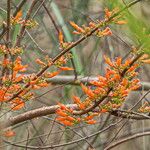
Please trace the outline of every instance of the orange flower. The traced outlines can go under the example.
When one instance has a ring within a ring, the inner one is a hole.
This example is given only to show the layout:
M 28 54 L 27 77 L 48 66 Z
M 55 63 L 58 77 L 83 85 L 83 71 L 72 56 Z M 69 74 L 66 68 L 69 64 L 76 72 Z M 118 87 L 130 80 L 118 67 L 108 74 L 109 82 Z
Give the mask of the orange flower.
M 60 122 L 67 126 L 72 126 L 73 124 L 73 123 L 67 120 L 64 120 L 60 121 Z
M 61 71 L 60 70 L 55 72 L 50 73 L 46 73 L 45 76 L 47 78 L 51 78 L 59 74 Z
M 102 31 L 102 34 L 103 36 L 112 35 L 112 32 L 110 28 L 108 27 Z
M 43 82 L 43 83 L 38 84 L 38 86 L 43 87 L 47 87 L 49 84 L 47 82 Z
M 58 121 L 63 121 L 67 119 L 63 117 L 59 117 L 55 119 Z
M 132 61 L 132 59 L 127 59 L 124 64 L 123 66 L 125 67 L 129 66 Z
M 56 114 L 60 116 L 65 117 L 69 115 L 67 114 L 60 109 L 58 109 L 57 111 L 56 109 Z
M 130 90 L 136 90 L 142 86 L 140 85 L 136 85 L 132 87 L 131 86 Z
M 13 105 L 12 103 L 11 108 L 13 110 L 19 110 L 26 105 L 25 104 L 22 100 L 21 100 L 18 98 L 12 101 Z
M 10 63 L 9 59 L 5 58 L 3 61 L 3 65 L 4 67 L 8 65 L 9 63 L 10 65 Z
M 32 85 L 32 89 L 40 89 L 41 87 L 37 85 Z
M 75 69 L 68 67 L 67 67 L 59 67 L 61 70 L 66 71 L 70 71 Z
M 112 104 L 112 108 L 119 108 L 121 104 Z
M 15 20 L 19 20 L 22 16 L 22 10 L 20 10 L 14 18 Z
M 119 74 L 115 74 L 113 78 L 112 77 L 111 81 L 117 81 L 121 79 L 119 78 L 121 78 Z
M 150 59 L 145 59 L 147 60 L 140 60 L 144 63 L 150 64 Z
M 90 115 L 84 118 L 86 121 L 93 119 L 94 116 L 92 115 Z
M 76 30 L 80 33 L 85 33 L 85 31 L 80 27 L 72 21 L 70 21 L 71 26 L 75 28 L 75 30 Z
M 150 106 L 146 106 L 144 109 L 146 112 L 150 112 Z
M 105 10 L 105 16 L 107 19 L 111 17 L 112 13 L 111 10 L 110 12 L 108 8 L 105 8 L 104 12 Z
M 36 59 L 36 63 L 40 65 L 46 66 L 46 64 L 42 61 L 40 59 Z
M 3 135 L 6 137 L 12 137 L 16 135 L 17 134 L 13 131 L 9 129 L 10 130 L 5 131 Z
M 78 123 L 79 122 L 81 121 L 81 118 L 78 118 L 76 119 Z
M 59 42 L 60 44 L 64 43 L 64 37 L 62 31 L 59 31 L 59 35 L 58 36 Z
M 103 88 L 99 88 L 99 87 L 95 89 L 94 92 L 95 94 L 99 94 L 102 93 L 100 94 L 105 93 L 105 89 Z
M 1 102 L 5 101 L 4 97 L 6 92 L 5 93 L 4 89 L 0 89 L 0 102 Z
M 84 103 L 81 103 L 79 104 L 78 105 L 81 110 L 83 110 L 85 109 L 85 104 Z
M 121 85 L 125 87 L 128 85 L 128 80 L 125 78 L 123 78 Z
M 101 113 L 109 112 L 108 111 L 108 110 L 103 108 L 101 109 Z
M 14 82 L 18 82 L 22 81 L 22 80 L 24 76 L 22 75 L 19 76 L 14 79 Z
M 105 62 L 110 66 L 113 67 L 114 65 L 108 57 L 104 55 Z
M 85 109 L 85 104 L 81 102 L 80 98 L 76 96 L 73 96 L 74 103 L 78 105 L 78 106 L 81 110 Z
M 76 96 L 73 96 L 73 100 L 75 104 L 80 104 L 81 102 L 80 98 Z
M 85 123 L 92 124 L 96 124 L 96 121 L 94 120 L 90 120 Z
M 71 117 L 72 116 L 67 116 L 66 118 L 67 120 L 72 122 L 75 121 L 75 118 Z
M 118 66 L 120 66 L 122 61 L 122 58 L 120 57 L 119 56 L 116 60 L 117 67 Z
M 82 33 L 75 31 L 74 31 L 71 33 L 79 35 L 80 34 Z
M 127 24 L 127 21 L 123 20 L 119 20 L 121 21 L 116 21 L 115 23 L 120 25 Z
M 102 84 L 100 82 L 96 81 L 91 81 L 90 84 L 100 87 L 102 87 Z
M 135 64 L 129 68 L 127 72 L 131 72 L 135 70 L 138 66 L 138 64 Z
M 131 82 L 135 84 L 136 84 L 140 82 L 140 80 L 139 79 L 135 79 Z
M 21 65 L 21 62 L 17 62 L 17 64 L 16 62 L 13 69 L 14 71 L 18 71 L 22 72 L 26 71 L 26 67 L 27 69 L 28 65 Z
M 93 28 L 97 26 L 96 25 L 94 22 L 90 22 L 89 25 L 92 29 Z
M 84 94 L 86 94 L 90 97 L 93 98 L 95 95 L 93 91 L 85 86 L 81 83 L 82 90 L 86 93 Z
M 125 96 L 127 96 L 129 92 L 129 90 L 124 90 L 123 92 L 122 90 L 122 95 Z
M 59 106 L 61 110 L 67 110 L 67 108 L 64 104 L 58 103 Z
M 31 82 L 30 80 L 30 85 L 33 85 L 37 83 L 37 80 L 32 80 Z
M 143 54 L 140 58 L 140 60 L 147 59 L 150 57 L 150 55 L 146 54 Z

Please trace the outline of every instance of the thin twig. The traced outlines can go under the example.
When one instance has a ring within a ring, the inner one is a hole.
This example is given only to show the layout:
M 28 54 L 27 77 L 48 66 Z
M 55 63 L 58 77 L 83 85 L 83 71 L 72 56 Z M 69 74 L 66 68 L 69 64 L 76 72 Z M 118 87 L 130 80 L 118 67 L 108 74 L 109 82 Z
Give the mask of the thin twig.
M 38 148 L 43 149 L 50 149 L 60 147 L 69 145 L 74 144 L 76 143 L 84 140 L 95 136 L 104 132 L 118 124 L 118 122 L 114 123 L 101 130 L 98 131 L 92 134 L 76 140 L 69 142 L 60 144 L 47 146 L 43 147 L 29 146 L 27 147 L 30 149 L 40 149 Z M 4 142 L 12 145 L 18 147 L 22 147 L 23 148 L 27 146 L 24 145 L 14 144 L 8 141 L 4 140 L 3 139 Z
M 121 144 L 131 140 L 137 138 L 144 136 L 149 136 L 150 135 L 150 131 L 146 132 L 142 133 L 144 132 L 140 133 L 138 133 L 134 135 L 128 137 L 120 140 L 111 144 L 111 145 L 105 148 L 104 150 L 109 150 Z

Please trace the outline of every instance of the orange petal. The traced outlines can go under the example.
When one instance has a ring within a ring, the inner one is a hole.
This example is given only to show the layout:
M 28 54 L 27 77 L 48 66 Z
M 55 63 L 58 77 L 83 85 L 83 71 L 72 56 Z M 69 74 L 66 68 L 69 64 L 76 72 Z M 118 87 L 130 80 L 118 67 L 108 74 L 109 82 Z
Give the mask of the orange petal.
M 19 110 L 25 106 L 25 103 L 22 101 L 21 101 L 17 104 L 13 104 L 11 107 L 12 110 Z
M 81 83 L 82 90 L 86 93 L 84 94 L 87 94 L 90 98 L 91 96 L 91 98 L 95 96 L 94 92 L 89 88 L 88 88 Z
M 75 121 L 75 118 L 71 117 L 72 116 L 67 116 L 66 118 L 67 120 L 72 122 Z
M 67 108 L 64 104 L 58 103 L 59 106 L 61 110 L 66 110 Z
M 69 115 L 67 114 L 61 110 L 59 108 L 57 111 L 56 109 L 56 114 L 60 116 L 65 117 Z
M 127 24 L 127 21 L 123 20 L 119 20 L 121 21 L 116 21 L 115 23 L 120 25 Z
M 103 108 L 104 109 L 101 109 L 102 114 L 103 113 L 108 112 L 108 110 Z
M 86 121 L 93 119 L 94 116 L 92 115 L 90 115 L 84 118 Z
M 80 104 L 81 102 L 80 98 L 76 96 L 73 96 L 73 100 L 75 104 Z
M 22 17 L 22 10 L 20 10 L 17 14 L 14 19 L 17 20 Z
M 42 61 L 40 59 L 36 59 L 36 63 L 40 65 L 45 65 L 43 66 L 47 65 Z
M 85 31 L 80 27 L 72 21 L 70 21 L 71 26 L 75 28 L 79 33 L 84 33 Z
M 46 78 L 51 78 L 59 74 L 61 72 L 59 71 L 55 71 L 57 72 L 47 73 L 45 75 Z
M 59 39 L 60 44 L 64 43 L 64 37 L 62 31 L 59 31 L 58 39 Z
M 72 122 L 65 120 L 61 121 L 60 122 L 67 126 L 72 126 L 74 124 Z
M 61 70 L 66 71 L 70 71 L 75 69 L 68 67 L 67 67 L 59 67 Z
M 10 130 L 5 131 L 3 135 L 6 137 L 11 137 L 16 135 L 17 134 L 13 131 L 9 129 Z
M 110 66 L 113 67 L 114 66 L 110 59 L 106 56 L 104 55 L 105 62 Z
M 94 120 L 90 120 L 85 123 L 92 124 L 96 124 L 96 121 Z

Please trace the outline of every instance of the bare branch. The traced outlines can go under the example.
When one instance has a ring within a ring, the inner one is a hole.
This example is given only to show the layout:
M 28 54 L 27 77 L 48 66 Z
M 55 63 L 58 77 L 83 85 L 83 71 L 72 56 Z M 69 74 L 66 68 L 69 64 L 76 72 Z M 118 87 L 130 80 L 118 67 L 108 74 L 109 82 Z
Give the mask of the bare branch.
M 29 111 L 22 114 L 18 115 L 14 117 L 10 117 L 8 121 L 5 123 L 5 127 L 7 127 L 15 125 L 28 120 L 39 117 L 48 115 L 52 114 L 56 113 L 55 112 L 59 107 L 58 105 L 54 105 L 52 106 L 48 106 L 32 110 Z M 126 114 L 125 111 L 117 110 L 119 111 L 115 110 L 117 111 L 110 111 L 109 113 L 112 115 L 117 116 L 121 118 L 133 119 L 138 120 L 150 119 L 150 117 L 146 115 L 139 114 L 135 112 L 126 111 Z M 72 108 L 74 110 L 78 110 L 78 106 L 75 104 L 69 104 L 65 106 Z M 136 115 L 133 115 L 134 114 Z
M 150 131 L 146 132 L 142 133 L 144 132 L 140 133 L 138 133 L 134 135 L 128 137 L 120 140 L 111 144 L 111 145 L 105 148 L 104 150 L 109 150 L 123 143 L 131 140 L 137 138 L 144 136 L 149 136 L 150 135 Z

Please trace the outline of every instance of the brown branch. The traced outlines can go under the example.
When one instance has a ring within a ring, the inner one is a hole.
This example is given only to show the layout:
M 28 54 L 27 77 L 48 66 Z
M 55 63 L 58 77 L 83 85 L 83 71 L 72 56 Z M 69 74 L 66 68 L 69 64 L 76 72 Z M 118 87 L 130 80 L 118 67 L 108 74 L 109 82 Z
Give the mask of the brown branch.
M 108 112 L 111 113 L 109 114 L 116 116 L 117 117 L 129 119 L 139 120 L 143 120 L 143 118 L 145 118 L 150 119 L 150 116 L 146 115 L 136 112 L 132 111 L 120 110 L 113 110 Z
M 55 112 L 59 107 L 58 105 L 54 105 L 52 106 L 48 106 L 40 108 L 39 108 L 32 110 L 29 111 L 18 115 L 13 117 L 10 117 L 7 122 L 5 122 L 4 126 L 7 127 L 9 127 L 20 123 L 31 119 L 39 117 L 48 115 L 53 114 L 55 114 Z M 124 113 L 124 111 L 123 111 L 117 110 L 119 111 L 110 111 L 109 113 L 112 115 L 122 118 L 128 118 L 138 120 L 150 119 L 150 117 L 146 115 L 142 114 L 141 114 L 134 112 L 126 111 L 129 113 Z M 66 105 L 66 106 L 73 109 L 74 110 L 78 110 L 78 106 L 75 104 L 70 104 Z M 135 114 L 137 115 L 132 115 Z
M 43 6 L 47 13 L 55 28 L 58 34 L 59 34 L 59 29 L 56 23 L 51 14 L 45 5 L 45 3 L 43 3 Z
M 12 117 L 7 121 L 9 122 L 6 122 L 5 126 L 7 127 L 23 122 L 27 120 L 28 120 L 38 117 L 47 115 L 52 114 L 56 113 L 54 112 L 60 107 L 57 105 L 52 105 L 54 106 L 49 106 L 40 108 L 26 112 L 17 116 L 13 117 Z M 67 105 L 67 107 L 70 107 L 74 109 L 77 109 L 77 105 L 73 104 L 69 104 L 71 105 Z
M 11 4 L 11 0 L 7 0 L 7 21 L 6 32 L 7 30 L 6 39 L 6 44 L 5 44 L 8 51 L 9 51 L 10 39 L 10 18 Z M 2 82 L 2 77 L 6 74 L 4 73 L 9 73 L 7 72 L 8 70 L 7 66 L 3 67 L 2 68 L 1 75 L 0 84 L 1 86 Z M 5 54 L 3 60 L 4 58 L 4 60 L 8 58 L 8 54 Z
M 150 135 L 150 131 L 145 132 L 143 133 L 144 132 L 140 133 L 138 133 L 134 135 L 128 137 L 120 140 L 111 144 L 111 145 L 105 148 L 104 150 L 109 150 L 117 146 L 130 140 L 138 138 L 144 136 L 149 136 Z

